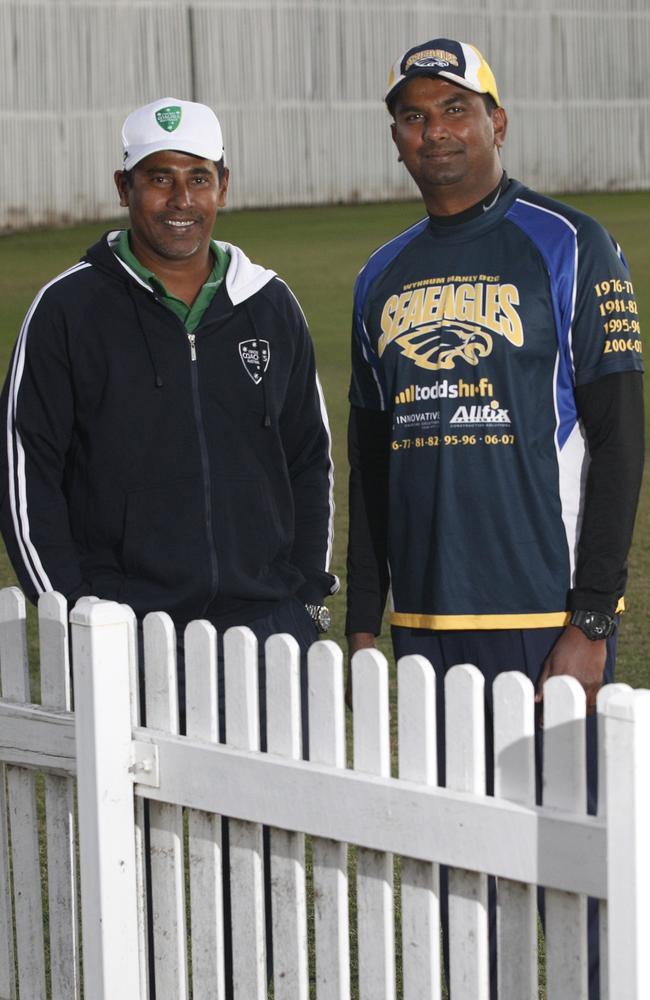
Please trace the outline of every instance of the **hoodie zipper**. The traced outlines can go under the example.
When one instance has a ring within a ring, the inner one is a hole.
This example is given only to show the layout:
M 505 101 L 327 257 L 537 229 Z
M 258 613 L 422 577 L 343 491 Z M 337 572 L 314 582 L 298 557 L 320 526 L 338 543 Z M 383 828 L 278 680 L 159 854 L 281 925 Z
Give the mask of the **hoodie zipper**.
M 197 427 L 204 485 L 205 522 L 210 558 L 212 593 L 210 600 L 206 604 L 206 608 L 216 596 L 218 588 L 218 569 L 214 541 L 212 514 L 210 468 L 199 393 L 196 342 L 195 334 L 187 333 L 190 348 L 192 392 L 194 413 Z

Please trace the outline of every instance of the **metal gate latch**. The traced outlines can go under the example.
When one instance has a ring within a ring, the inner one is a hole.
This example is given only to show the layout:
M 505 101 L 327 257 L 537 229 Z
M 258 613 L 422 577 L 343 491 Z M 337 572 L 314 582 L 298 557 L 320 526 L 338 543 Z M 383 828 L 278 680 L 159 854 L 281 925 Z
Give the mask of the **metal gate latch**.
M 160 787 L 158 747 L 152 743 L 137 741 L 132 741 L 132 762 L 128 770 L 132 774 L 134 782 L 152 787 Z

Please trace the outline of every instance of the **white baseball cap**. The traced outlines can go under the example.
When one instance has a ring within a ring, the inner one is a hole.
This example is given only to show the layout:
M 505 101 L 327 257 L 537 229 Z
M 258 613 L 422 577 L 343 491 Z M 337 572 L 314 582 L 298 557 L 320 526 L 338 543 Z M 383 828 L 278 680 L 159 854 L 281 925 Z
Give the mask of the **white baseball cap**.
M 129 114 L 122 127 L 122 140 L 124 151 L 124 169 L 129 170 L 149 154 L 163 150 L 172 150 L 193 155 L 216 162 L 220 161 L 224 153 L 221 126 L 214 112 L 205 105 L 169 97 L 160 99 L 138 109 Z

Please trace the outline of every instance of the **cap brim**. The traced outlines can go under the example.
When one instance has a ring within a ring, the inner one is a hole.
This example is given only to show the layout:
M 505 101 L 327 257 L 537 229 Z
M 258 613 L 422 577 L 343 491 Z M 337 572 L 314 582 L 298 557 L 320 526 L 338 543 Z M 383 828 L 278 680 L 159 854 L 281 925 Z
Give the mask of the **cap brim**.
M 194 143 L 187 141 L 175 142 L 172 134 L 167 138 L 154 143 L 131 147 L 124 157 L 123 169 L 130 170 L 145 158 L 154 153 L 164 151 L 174 151 L 184 153 L 214 162 L 220 161 L 223 156 L 223 145 L 213 145 L 208 147 L 205 143 L 200 142 Z
M 462 88 L 478 94 L 488 94 L 500 106 L 498 98 L 490 91 L 481 89 L 471 85 L 464 77 L 461 77 L 449 71 L 441 70 L 433 72 L 425 67 L 419 68 L 413 70 L 398 80 L 388 92 L 384 100 L 388 106 L 393 101 L 401 89 L 411 80 L 418 77 L 425 77 L 433 79 L 441 77 L 455 83 Z

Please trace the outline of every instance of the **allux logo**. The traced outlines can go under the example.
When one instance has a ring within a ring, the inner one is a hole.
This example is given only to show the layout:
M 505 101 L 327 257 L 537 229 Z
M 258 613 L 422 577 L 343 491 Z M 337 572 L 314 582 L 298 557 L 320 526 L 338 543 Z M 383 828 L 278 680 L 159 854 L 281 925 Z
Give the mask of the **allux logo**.
M 161 128 L 170 133 L 176 130 L 180 123 L 182 115 L 182 109 L 178 106 L 169 106 L 160 109 L 155 113 L 155 117 L 158 124 Z
M 490 404 L 465 406 L 463 405 L 459 406 L 450 420 L 450 425 L 469 424 L 503 424 L 510 425 L 509 410 L 502 408 L 497 400 L 492 400 Z

